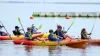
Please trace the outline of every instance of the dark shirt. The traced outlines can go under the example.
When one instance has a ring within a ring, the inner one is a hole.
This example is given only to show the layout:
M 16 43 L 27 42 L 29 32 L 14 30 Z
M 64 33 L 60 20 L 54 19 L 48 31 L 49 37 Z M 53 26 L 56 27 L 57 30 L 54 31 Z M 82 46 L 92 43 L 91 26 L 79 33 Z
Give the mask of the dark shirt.
M 18 30 L 14 30 L 13 33 L 15 35 L 21 35 L 21 32 Z
M 81 39 L 86 39 L 87 38 L 87 34 L 85 32 L 81 32 Z
M 64 37 L 63 33 L 61 32 L 63 31 L 57 30 L 53 33 L 61 37 Z
M 1 31 L 0 32 L 0 36 L 8 36 L 8 35 Z

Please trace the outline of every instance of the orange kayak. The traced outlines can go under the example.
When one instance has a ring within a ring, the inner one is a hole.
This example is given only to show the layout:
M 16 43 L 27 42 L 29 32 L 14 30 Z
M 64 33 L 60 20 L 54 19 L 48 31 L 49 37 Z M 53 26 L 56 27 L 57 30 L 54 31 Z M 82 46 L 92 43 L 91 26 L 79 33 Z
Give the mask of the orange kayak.
M 24 36 L 11 36 L 11 38 L 9 36 L 0 36 L 0 40 L 22 40 L 25 39 Z M 44 35 L 44 33 L 40 33 L 40 34 L 33 34 L 32 37 L 35 38 L 35 37 L 42 37 Z M 11 39 L 12 38 L 12 39 Z
M 13 43 L 16 44 L 31 45 L 44 46 L 51 46 L 64 45 L 71 47 L 77 48 L 81 48 L 85 47 L 86 41 L 87 40 L 72 40 L 66 39 L 64 40 L 59 42 L 53 41 L 37 41 L 39 40 L 34 41 L 30 40 L 14 40 Z
M 70 39 L 69 40 L 67 39 L 68 42 L 70 42 L 65 45 L 73 48 L 86 48 L 86 46 L 87 40 L 80 40 L 76 39 L 75 41 L 75 39 L 71 40 Z

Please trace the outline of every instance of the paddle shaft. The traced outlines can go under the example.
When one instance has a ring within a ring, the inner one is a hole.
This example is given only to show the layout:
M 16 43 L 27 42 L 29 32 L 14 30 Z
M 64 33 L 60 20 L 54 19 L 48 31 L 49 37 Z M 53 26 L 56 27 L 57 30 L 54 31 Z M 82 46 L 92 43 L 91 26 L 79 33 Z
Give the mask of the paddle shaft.
M 5 27 L 1 21 L 0 22 L 2 25 L 3 26 L 4 26 L 5 31 L 6 31 L 11 39 L 12 39 L 10 35 Z
M 19 22 L 24 32 L 25 35 L 25 31 L 21 22 Z
M 96 24 L 96 20 L 95 18 L 95 22 L 92 28 L 90 33 L 92 33 L 95 25 Z M 91 35 L 90 34 L 90 36 L 91 36 Z
M 67 31 L 71 28 L 72 24 L 67 30 L 66 32 L 69 32 Z

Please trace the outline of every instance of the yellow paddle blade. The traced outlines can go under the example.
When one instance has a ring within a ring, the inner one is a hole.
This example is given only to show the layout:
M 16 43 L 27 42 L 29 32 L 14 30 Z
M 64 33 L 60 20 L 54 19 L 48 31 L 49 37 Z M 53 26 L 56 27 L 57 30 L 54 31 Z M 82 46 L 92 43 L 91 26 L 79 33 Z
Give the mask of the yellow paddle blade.
M 24 41 L 23 43 L 22 41 L 20 45 L 23 45 Z
M 42 24 L 37 28 L 40 29 L 42 28 Z
M 71 26 L 74 24 L 74 20 L 73 19 Z
M 20 17 L 18 17 L 18 21 L 21 22 Z

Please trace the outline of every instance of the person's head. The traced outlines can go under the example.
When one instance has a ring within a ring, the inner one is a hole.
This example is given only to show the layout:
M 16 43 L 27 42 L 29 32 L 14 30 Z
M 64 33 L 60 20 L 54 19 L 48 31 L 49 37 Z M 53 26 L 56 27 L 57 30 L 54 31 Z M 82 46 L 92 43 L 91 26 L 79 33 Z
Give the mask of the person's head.
M 50 28 L 49 33 L 53 33 L 53 30 L 51 29 Z
M 86 29 L 84 28 L 83 27 L 82 32 L 86 32 Z
M 29 26 L 27 29 L 28 32 L 31 32 L 31 28 Z
M 58 31 L 59 30 L 62 30 L 62 27 L 61 26 L 57 26 Z
M 35 27 L 33 23 L 32 26 L 33 29 Z
M 5 26 L 1 26 L 0 24 L 0 28 L 4 27 Z
M 15 26 L 15 29 L 19 29 L 21 27 Z

